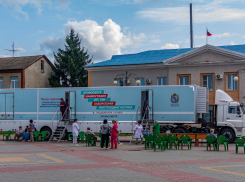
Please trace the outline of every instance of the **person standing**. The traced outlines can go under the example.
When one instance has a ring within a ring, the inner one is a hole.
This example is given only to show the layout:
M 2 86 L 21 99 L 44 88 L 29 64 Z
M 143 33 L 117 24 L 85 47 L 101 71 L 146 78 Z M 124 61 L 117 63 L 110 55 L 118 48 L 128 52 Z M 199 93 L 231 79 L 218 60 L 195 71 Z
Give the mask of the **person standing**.
M 61 100 L 60 105 L 60 110 L 62 113 L 62 119 L 63 121 L 65 117 L 66 107 L 66 102 L 62 99 L 64 98 L 59 99 Z
M 101 137 L 102 135 L 101 140 L 101 149 L 105 148 L 104 147 L 104 143 L 106 142 L 106 149 L 108 149 L 109 139 L 109 132 L 111 129 L 111 128 L 107 122 L 107 119 L 104 119 L 103 123 L 100 127 L 101 131 Z
M 111 130 L 111 149 L 113 149 L 113 145 L 115 144 L 115 149 L 117 149 L 117 137 L 119 132 L 117 124 L 117 121 L 113 119 L 112 121 L 113 125 L 112 129 Z
M 78 133 L 80 130 L 78 124 L 77 125 L 78 120 L 76 119 L 75 119 L 73 124 L 72 125 L 73 139 L 73 146 L 78 146 L 77 141 Z
M 159 134 L 160 132 L 160 125 L 156 119 L 155 122 L 153 126 L 153 132 L 154 136 L 155 134 Z
M 34 136 L 33 136 L 35 129 L 35 125 L 33 124 L 33 120 L 30 120 L 29 129 L 30 137 L 30 141 L 34 142 Z
M 142 135 L 143 130 L 143 126 L 141 125 L 141 121 L 138 121 L 138 123 L 132 131 L 135 131 L 136 143 L 134 144 L 138 145 L 138 141 L 139 137 L 141 140 L 141 144 L 143 144 L 143 133 Z

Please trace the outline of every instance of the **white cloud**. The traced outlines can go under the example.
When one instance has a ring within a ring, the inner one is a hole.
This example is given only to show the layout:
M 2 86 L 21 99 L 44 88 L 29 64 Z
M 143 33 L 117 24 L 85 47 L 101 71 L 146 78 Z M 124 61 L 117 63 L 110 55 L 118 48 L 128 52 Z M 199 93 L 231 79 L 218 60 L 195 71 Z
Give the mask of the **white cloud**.
M 150 41 L 150 42 L 155 43 L 160 43 L 161 42 L 160 39 L 153 39 L 151 40 Z
M 216 22 L 225 21 L 240 20 L 245 18 L 245 10 L 227 7 L 222 4 L 221 1 L 214 1 L 207 4 L 201 5 L 195 5 L 195 8 L 193 8 L 193 13 L 194 15 L 193 20 L 195 23 Z M 141 11 L 139 11 L 136 13 L 139 17 L 154 21 L 170 22 L 181 23 L 189 23 L 189 8 L 188 6 L 182 7 L 184 6 L 180 7 L 175 7 L 157 8 L 153 8 Z
M 65 36 L 69 34 L 71 28 L 75 29 L 75 33 L 78 33 L 80 38 L 82 38 L 82 45 L 87 49 L 90 56 L 94 56 L 93 59 L 95 61 L 102 61 L 110 59 L 112 55 L 118 54 L 122 54 L 122 49 L 128 46 L 132 46 L 136 44 L 145 40 L 146 39 L 146 35 L 142 33 L 138 35 L 133 34 L 133 36 L 129 31 L 127 35 L 122 32 L 121 27 L 110 19 L 108 19 L 101 27 L 96 21 L 88 20 L 77 22 L 79 21 L 68 21 L 65 25 L 65 33 L 63 37 L 56 38 L 52 36 L 42 41 L 41 45 L 40 43 L 41 50 L 45 50 L 50 56 L 50 50 L 56 52 L 57 52 L 58 48 L 64 49 L 65 41 Z
M 19 51 L 22 52 L 27 52 L 24 48 L 20 47 L 15 49 Z
M 169 43 L 165 44 L 165 45 L 160 48 L 162 49 L 178 49 L 181 47 L 177 44 L 174 44 Z
M 226 33 L 218 34 L 212 34 L 212 36 L 210 37 L 216 38 L 220 38 L 229 37 L 238 36 L 241 34 L 227 32 Z M 206 37 L 206 35 L 199 36 L 195 35 L 194 38 L 197 39 L 205 39 Z M 211 31 L 208 32 L 213 33 Z
M 3 58 L 8 57 L 12 57 L 10 55 L 0 54 L 0 57 Z
M 8 6 L 12 7 L 16 12 L 22 14 L 22 16 L 26 19 L 24 20 L 29 20 L 29 17 L 27 12 L 25 12 L 22 10 L 23 6 L 25 6 L 29 4 L 29 5 L 33 6 L 38 9 L 37 10 L 38 14 L 40 14 L 41 13 L 43 8 L 43 4 L 49 4 L 52 2 L 49 0 L 0 0 L 0 4 L 1 4 L 7 7 Z
M 230 45 L 236 45 L 234 41 L 232 41 L 231 40 Z

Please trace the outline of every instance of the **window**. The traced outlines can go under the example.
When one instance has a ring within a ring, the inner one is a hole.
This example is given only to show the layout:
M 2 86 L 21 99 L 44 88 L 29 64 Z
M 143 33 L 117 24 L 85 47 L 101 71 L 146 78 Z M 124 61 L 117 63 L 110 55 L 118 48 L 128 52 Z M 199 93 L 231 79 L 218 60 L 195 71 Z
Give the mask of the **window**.
M 179 85 L 189 85 L 189 76 L 179 76 Z
M 18 77 L 11 77 L 11 88 L 16 89 L 14 88 L 18 88 Z
M 3 78 L 0 78 L 0 89 L 4 88 L 3 87 Z
M 203 87 L 205 87 L 209 88 L 209 91 L 213 91 L 213 75 L 207 75 L 203 76 Z
M 45 61 L 41 60 L 41 73 L 44 73 L 44 62 Z
M 238 76 L 236 75 L 238 74 L 228 74 L 230 75 L 226 75 L 226 80 L 227 90 L 229 91 L 238 90 L 238 81 L 234 81 L 234 77 Z
M 117 83 L 116 87 L 117 86 L 123 86 L 123 79 L 116 79 Z
M 228 109 L 228 113 L 231 114 L 235 114 L 240 113 L 240 107 L 234 106 L 229 106 Z
M 158 78 L 158 85 L 167 85 L 167 78 L 165 77 L 160 77 L 162 78 Z
M 140 84 L 136 84 L 136 86 L 144 86 L 145 85 L 144 80 L 144 78 L 139 78 L 141 79 L 135 79 L 137 80 L 135 81 L 140 80 Z

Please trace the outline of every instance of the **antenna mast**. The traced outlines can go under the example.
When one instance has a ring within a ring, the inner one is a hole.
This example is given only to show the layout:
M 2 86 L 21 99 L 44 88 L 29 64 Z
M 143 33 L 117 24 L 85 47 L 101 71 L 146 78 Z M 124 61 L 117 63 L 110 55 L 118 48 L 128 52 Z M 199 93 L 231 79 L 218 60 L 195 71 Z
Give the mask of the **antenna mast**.
M 14 52 L 18 51 L 20 50 L 15 50 L 14 47 L 14 43 L 13 41 L 12 49 L 4 49 L 12 52 L 13 52 L 13 58 L 14 56 Z
M 192 16 L 192 3 L 190 3 L 190 47 L 193 48 L 193 29 Z

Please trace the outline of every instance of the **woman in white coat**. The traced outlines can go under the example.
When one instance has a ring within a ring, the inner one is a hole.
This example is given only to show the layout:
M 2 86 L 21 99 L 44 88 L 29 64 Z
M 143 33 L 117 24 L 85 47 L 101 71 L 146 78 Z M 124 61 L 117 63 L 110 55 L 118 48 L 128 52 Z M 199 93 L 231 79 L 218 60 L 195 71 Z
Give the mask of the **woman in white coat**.
M 76 118 L 74 122 L 72 125 L 73 139 L 73 146 L 78 146 L 77 143 L 78 132 L 80 131 L 78 124 L 77 125 L 78 120 Z
M 138 121 L 138 123 L 132 131 L 135 131 L 136 143 L 135 143 L 137 146 L 138 142 L 139 137 L 141 140 L 141 145 L 143 142 L 143 132 L 142 134 L 143 130 L 143 126 L 141 125 L 141 121 Z

